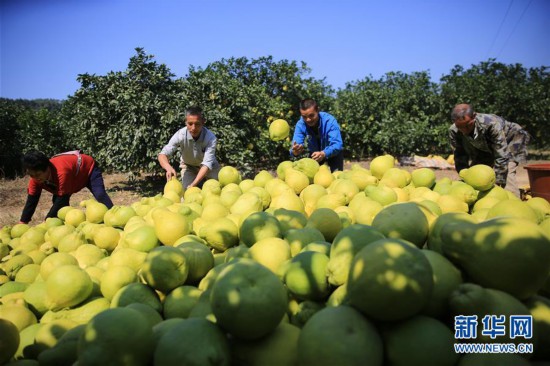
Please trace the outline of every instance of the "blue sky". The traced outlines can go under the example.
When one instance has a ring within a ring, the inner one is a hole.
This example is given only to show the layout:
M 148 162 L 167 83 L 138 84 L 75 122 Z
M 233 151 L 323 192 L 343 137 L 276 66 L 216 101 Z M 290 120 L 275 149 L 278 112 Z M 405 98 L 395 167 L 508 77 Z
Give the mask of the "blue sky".
M 345 87 L 346 83 L 370 77 L 378 78 L 391 71 L 413 72 L 428 70 L 435 82 L 456 65 L 469 66 L 493 58 L 502 63 L 520 63 L 527 67 L 550 66 L 550 0 L 341 0 L 337 1 L 235 0 L 0 0 L 0 96 L 7 98 L 44 98 L 65 99 L 79 88 L 78 74 L 86 73 L 104 75 L 110 71 L 124 71 L 137 46 L 154 55 L 157 62 L 166 64 L 177 77 L 185 77 L 190 66 L 205 67 L 210 63 L 225 58 L 246 56 L 250 59 L 272 55 L 276 61 L 284 59 L 306 62 L 315 78 L 323 78 L 336 89 Z

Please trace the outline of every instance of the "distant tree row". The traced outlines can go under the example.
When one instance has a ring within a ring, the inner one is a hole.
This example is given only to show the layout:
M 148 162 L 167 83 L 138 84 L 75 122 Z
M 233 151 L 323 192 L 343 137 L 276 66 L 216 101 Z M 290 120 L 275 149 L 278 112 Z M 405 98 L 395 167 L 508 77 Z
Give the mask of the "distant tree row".
M 105 170 L 121 172 L 158 171 L 157 154 L 173 133 L 182 127 L 185 109 L 191 105 L 201 105 L 205 111 L 208 127 L 219 137 L 218 156 L 222 164 L 233 165 L 249 176 L 261 169 L 274 169 L 281 161 L 289 159 L 290 141 L 274 142 L 268 138 L 268 124 L 276 118 L 286 119 L 293 127 L 299 117 L 298 104 L 302 98 L 311 97 L 319 101 L 322 109 L 333 114 L 341 124 L 347 159 L 363 159 L 386 153 L 398 156 L 417 154 L 449 154 L 450 148 L 447 138 L 450 110 L 457 103 L 472 103 L 477 111 L 496 114 L 523 125 L 533 137 L 530 148 L 549 149 L 550 141 L 545 135 L 550 124 L 550 80 L 548 67 L 526 69 L 519 64 L 507 65 L 490 60 L 466 69 L 457 65 L 437 83 L 432 82 L 428 71 L 410 73 L 390 72 L 377 80 L 369 76 L 359 81 L 346 84 L 345 88 L 336 91 L 322 79 L 310 77 L 310 70 L 305 63 L 285 60 L 275 62 L 271 56 L 256 59 L 238 58 L 222 59 L 203 68 L 190 67 L 188 75 L 177 79 L 166 65 L 158 63 L 141 48 L 137 48 L 125 71 L 111 71 L 105 75 L 78 74 L 79 89 L 65 101 L 0 99 L 0 174 L 10 178 L 21 173 L 20 158 L 27 149 L 39 149 L 50 155 L 65 150 L 79 148 L 95 157 Z

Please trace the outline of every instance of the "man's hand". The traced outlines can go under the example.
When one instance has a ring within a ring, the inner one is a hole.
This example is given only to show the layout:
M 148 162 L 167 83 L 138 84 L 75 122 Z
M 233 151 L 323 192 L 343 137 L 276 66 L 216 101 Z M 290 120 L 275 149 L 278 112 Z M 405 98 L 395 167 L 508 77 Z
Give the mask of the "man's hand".
M 313 152 L 311 156 L 312 159 L 320 163 L 321 162 L 325 159 L 326 155 L 324 151 L 316 151 L 318 152 Z
M 175 170 L 171 167 L 170 168 L 166 170 L 166 174 L 167 180 L 168 181 L 173 177 L 177 177 L 177 174 Z
M 293 140 L 292 151 L 293 155 L 296 156 L 297 156 L 303 153 L 304 149 L 304 147 L 302 144 L 298 144 L 294 141 Z

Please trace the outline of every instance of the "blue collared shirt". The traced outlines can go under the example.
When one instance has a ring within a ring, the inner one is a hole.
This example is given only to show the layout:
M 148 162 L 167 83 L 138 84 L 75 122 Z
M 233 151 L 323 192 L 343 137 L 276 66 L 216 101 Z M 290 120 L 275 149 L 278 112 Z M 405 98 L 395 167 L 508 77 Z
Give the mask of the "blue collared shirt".
M 327 159 L 339 154 L 343 149 L 343 144 L 339 125 L 336 119 L 331 114 L 324 112 L 319 112 L 319 124 L 318 126 L 319 136 L 317 136 L 312 128 L 308 126 L 302 118 L 299 119 L 295 127 L 293 139 L 297 144 L 303 145 L 307 136 L 307 146 L 310 153 L 317 151 L 324 151 Z M 291 148 L 290 155 L 294 156 Z
M 195 141 L 187 129 L 187 127 L 184 127 L 176 132 L 169 141 L 167 145 L 164 146 L 160 153 L 165 155 L 170 156 L 179 148 L 181 156 L 181 166 L 186 165 L 197 167 L 202 165 L 206 166 L 211 170 L 220 167 L 215 155 L 217 141 L 216 136 L 209 130 L 205 127 L 202 127 L 201 133 L 198 139 Z

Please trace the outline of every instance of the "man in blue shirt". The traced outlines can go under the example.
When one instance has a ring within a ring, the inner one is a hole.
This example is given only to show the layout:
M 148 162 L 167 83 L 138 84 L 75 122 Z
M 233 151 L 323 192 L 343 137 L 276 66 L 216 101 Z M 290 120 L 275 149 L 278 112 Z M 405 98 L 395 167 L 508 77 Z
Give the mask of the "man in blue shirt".
M 339 125 L 336 119 L 331 114 L 324 112 L 319 112 L 319 108 L 315 100 L 307 98 L 300 102 L 300 111 L 301 117 L 296 124 L 293 139 L 293 144 L 290 152 L 291 156 L 298 156 L 304 152 L 304 143 L 307 136 L 307 148 L 309 152 L 309 156 L 321 164 L 327 162 L 332 172 L 338 170 L 343 171 L 343 144 Z
M 202 187 L 202 183 L 207 179 L 217 179 L 220 166 L 216 158 L 215 154 L 217 142 L 216 136 L 204 126 L 205 118 L 204 120 L 202 109 L 198 107 L 191 107 L 186 111 L 185 122 L 186 126 L 175 133 L 166 146 L 165 145 L 157 157 L 160 164 L 166 171 L 167 181 L 178 174 L 169 162 L 169 157 L 179 149 L 181 157 L 180 166 L 182 169 L 182 184 L 186 189 L 195 186 Z

